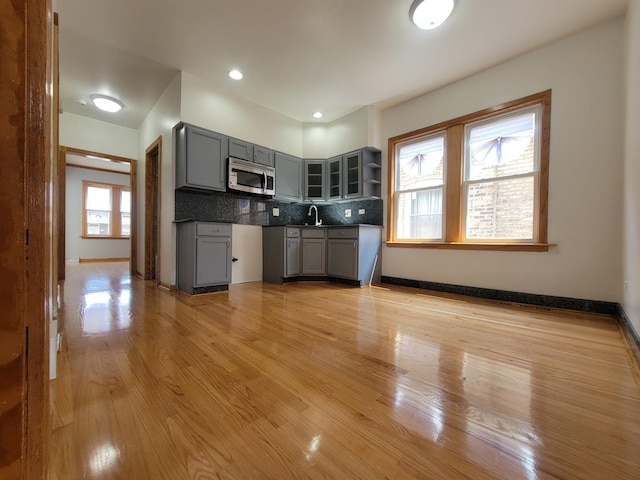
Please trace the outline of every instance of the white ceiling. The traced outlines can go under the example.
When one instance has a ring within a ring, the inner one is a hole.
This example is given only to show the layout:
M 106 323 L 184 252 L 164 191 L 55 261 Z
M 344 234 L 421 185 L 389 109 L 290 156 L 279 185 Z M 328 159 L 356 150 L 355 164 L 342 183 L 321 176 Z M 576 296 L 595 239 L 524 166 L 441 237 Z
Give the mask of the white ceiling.
M 410 0 L 59 0 L 54 5 L 60 16 L 60 89 L 63 110 L 130 127 L 137 128 L 169 82 L 181 69 L 203 79 L 225 94 L 243 97 L 302 122 L 316 122 L 310 115 L 318 109 L 326 114 L 322 121 L 331 121 L 364 106 L 376 104 L 383 108 L 435 89 L 567 35 L 623 14 L 629 0 L 459 0 L 451 17 L 441 28 L 422 32 L 408 20 Z M 88 100 L 91 93 L 109 94 L 123 101 L 127 107 L 118 114 L 100 113 Z M 228 78 L 227 72 L 238 67 L 246 76 L 240 83 Z M 78 99 L 88 102 L 85 107 L 77 103 Z

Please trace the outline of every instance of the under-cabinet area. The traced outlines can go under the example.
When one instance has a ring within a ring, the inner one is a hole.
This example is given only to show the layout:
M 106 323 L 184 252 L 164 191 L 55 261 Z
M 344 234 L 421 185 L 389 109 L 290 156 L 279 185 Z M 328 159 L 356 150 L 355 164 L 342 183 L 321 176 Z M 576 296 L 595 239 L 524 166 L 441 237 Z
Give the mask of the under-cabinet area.
M 380 282 L 381 263 L 380 259 L 381 243 L 381 227 L 370 225 L 333 226 L 279 226 L 263 227 L 263 282 L 281 283 L 300 280 L 321 280 L 338 281 L 360 286 Z

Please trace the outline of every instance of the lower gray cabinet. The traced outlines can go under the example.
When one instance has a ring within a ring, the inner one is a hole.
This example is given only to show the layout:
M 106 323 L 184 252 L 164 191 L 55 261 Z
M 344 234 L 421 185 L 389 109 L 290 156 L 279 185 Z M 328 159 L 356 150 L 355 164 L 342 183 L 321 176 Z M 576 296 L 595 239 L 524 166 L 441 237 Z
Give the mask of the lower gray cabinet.
M 368 285 L 370 281 L 379 282 L 381 269 L 380 259 L 381 235 L 381 227 L 360 225 L 350 227 L 328 228 L 327 255 L 327 274 L 331 277 L 336 277 L 354 281 L 361 285 Z
M 262 231 L 263 237 L 263 281 L 275 283 L 283 283 L 285 278 L 299 276 L 301 271 L 300 264 L 301 255 L 300 250 L 301 245 L 300 240 L 300 229 L 295 227 L 275 226 L 263 227 Z
M 300 238 L 291 238 L 287 237 L 286 240 L 286 249 L 285 272 L 285 276 L 287 277 L 300 275 L 301 270 L 300 267 Z
M 177 288 L 189 294 L 203 293 L 228 289 L 228 285 L 231 281 L 231 266 L 232 262 L 231 249 L 231 225 L 207 222 L 185 222 L 177 224 Z
M 326 229 L 321 227 L 311 227 L 309 228 L 302 228 L 302 275 L 326 275 Z

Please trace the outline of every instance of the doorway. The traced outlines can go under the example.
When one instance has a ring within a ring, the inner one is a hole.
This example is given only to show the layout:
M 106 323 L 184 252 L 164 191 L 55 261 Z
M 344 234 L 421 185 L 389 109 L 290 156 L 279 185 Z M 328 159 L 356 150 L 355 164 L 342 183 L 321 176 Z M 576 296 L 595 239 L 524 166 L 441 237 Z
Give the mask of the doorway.
M 57 237 L 58 235 L 57 256 L 59 265 L 58 272 L 58 280 L 65 279 L 66 244 L 65 243 L 67 226 L 65 221 L 66 215 L 66 167 L 69 166 L 98 171 L 117 173 L 125 173 L 129 174 L 130 202 L 130 223 L 129 230 L 130 243 L 129 270 L 132 275 L 137 273 L 137 214 L 136 210 L 137 170 L 137 160 L 69 147 L 61 146 L 59 150 L 58 189 L 60 200 L 57 205 L 58 214 Z
M 160 221 L 161 187 L 161 168 L 162 146 L 162 137 L 160 136 L 146 149 L 145 154 L 145 247 L 144 280 L 154 280 L 158 286 L 160 283 L 160 236 L 161 226 Z

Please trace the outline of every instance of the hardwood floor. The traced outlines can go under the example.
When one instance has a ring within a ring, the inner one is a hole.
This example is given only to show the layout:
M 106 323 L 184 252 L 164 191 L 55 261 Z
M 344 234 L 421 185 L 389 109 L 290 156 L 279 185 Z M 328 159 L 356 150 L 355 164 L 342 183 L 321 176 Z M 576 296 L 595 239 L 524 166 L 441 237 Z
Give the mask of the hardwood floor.
M 510 307 L 458 297 L 430 296 L 427 292 L 400 287 L 363 289 L 323 283 L 232 285 L 228 293 L 192 297 L 166 292 L 127 273 L 127 263 L 68 265 L 62 296 L 63 349 L 59 355 L 59 377 L 52 382 L 52 412 L 51 479 L 412 479 L 640 479 L 640 389 L 636 367 L 630 361 L 617 325 L 610 317 Z

